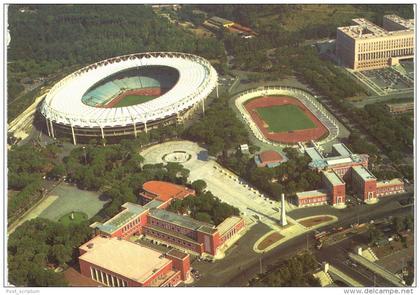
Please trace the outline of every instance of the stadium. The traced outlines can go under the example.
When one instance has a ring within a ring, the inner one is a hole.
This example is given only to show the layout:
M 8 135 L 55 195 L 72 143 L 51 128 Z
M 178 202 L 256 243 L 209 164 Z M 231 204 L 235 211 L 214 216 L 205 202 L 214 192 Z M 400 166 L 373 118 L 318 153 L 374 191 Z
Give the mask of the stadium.
M 113 138 L 131 136 L 137 137 L 138 133 L 162 126 L 179 123 L 190 117 L 201 104 L 204 112 L 204 101 L 215 89 L 218 96 L 217 82 L 218 78 L 217 73 L 208 61 L 200 57 L 191 54 L 172 52 L 151 52 L 133 54 L 115 57 L 98 62 L 85 67 L 67 76 L 56 84 L 52 88 L 46 96 L 40 108 L 40 112 L 45 119 L 48 135 L 54 138 L 58 136 L 71 136 L 74 144 L 87 139 L 96 138 L 108 139 Z
M 267 144 L 275 146 L 280 146 L 289 145 L 293 146 L 303 143 L 313 141 L 323 144 L 332 141 L 338 136 L 339 132 L 338 124 L 335 118 L 333 118 L 315 98 L 307 92 L 296 88 L 277 86 L 268 86 L 241 92 L 235 99 L 235 105 L 239 111 L 243 121 L 247 124 L 254 135 L 257 139 Z

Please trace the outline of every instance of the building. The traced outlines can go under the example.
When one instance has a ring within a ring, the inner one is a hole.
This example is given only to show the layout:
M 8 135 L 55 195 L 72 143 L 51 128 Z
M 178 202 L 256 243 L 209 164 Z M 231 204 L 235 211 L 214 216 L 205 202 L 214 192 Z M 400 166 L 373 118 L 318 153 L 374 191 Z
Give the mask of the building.
M 140 194 L 141 200 L 140 199 L 141 204 L 146 204 L 153 200 L 161 201 L 165 204 L 159 206 L 159 208 L 166 208 L 170 203 L 173 199 L 177 199 L 181 200 L 189 196 L 195 196 L 195 191 L 191 189 L 184 186 L 178 185 L 172 183 L 161 181 L 149 181 L 143 184 L 143 190 Z
M 329 170 L 327 171 L 323 171 L 322 174 L 322 178 L 324 186 L 327 196 L 330 201 L 332 205 L 340 205 L 345 204 L 346 196 L 346 190 L 345 183 L 341 177 L 333 170 Z
M 410 102 L 406 103 L 402 103 L 386 104 L 387 107 L 389 112 L 393 114 L 400 114 L 413 111 L 414 109 L 414 102 Z
M 142 206 L 131 203 L 126 203 L 122 205 L 123 210 L 109 220 L 104 223 L 95 222 L 90 226 L 95 229 L 97 234 L 109 237 L 114 237 L 127 239 L 135 235 L 139 236 L 142 235 L 148 239 L 169 245 L 195 254 L 204 255 L 216 256 L 220 248 L 225 242 L 234 237 L 238 237 L 238 235 L 245 227 L 245 223 L 242 218 L 233 216 L 228 218 L 216 227 L 214 225 L 196 220 L 190 217 L 171 212 L 163 209 L 166 208 L 166 202 L 155 199 Z
M 222 28 L 222 27 L 227 28 L 234 25 L 235 23 L 232 21 L 222 18 L 215 16 L 207 20 L 207 22 L 217 27 Z
M 396 64 L 402 59 L 414 58 L 414 19 L 407 20 L 394 15 L 385 15 L 383 18 L 383 28 L 365 19 L 361 18 L 353 19 L 354 25 L 337 28 L 336 51 L 336 55 L 343 65 L 355 70 L 364 70 L 382 68 Z
M 362 196 L 362 200 L 369 201 L 376 198 L 377 182 L 376 178 L 369 170 L 362 166 L 356 166 L 352 168 L 352 185 L 353 191 L 355 191 L 357 195 Z
M 328 204 L 328 198 L 326 192 L 323 190 L 313 190 L 309 191 L 301 192 L 296 193 L 296 205 L 299 207 L 304 207 L 317 206 L 324 205 Z
M 264 151 L 256 155 L 255 154 L 254 160 L 257 166 L 260 167 L 265 167 L 272 168 L 280 165 L 285 160 L 283 156 L 279 153 L 275 151 L 271 150 L 267 150 L 269 151 Z
M 327 202 L 333 205 L 343 205 L 346 201 L 346 183 L 350 184 L 352 189 L 364 202 L 369 203 L 376 201 L 380 197 L 404 192 L 404 182 L 400 179 L 395 179 L 384 181 L 377 181 L 376 177 L 368 170 L 368 156 L 361 154 L 354 154 L 343 144 L 333 144 L 331 155 L 326 157 L 316 148 L 306 148 L 305 152 L 312 160 L 309 164 L 309 168 L 318 170 L 322 175 L 322 189 L 297 193 L 295 197 L 296 204 L 300 207 L 317 205 L 321 205 Z M 326 196 L 326 201 L 324 198 L 324 193 Z
M 340 144 L 334 144 L 332 148 L 332 153 L 329 157 L 324 157 L 317 148 L 306 148 L 305 152 L 312 160 L 309 164 L 309 168 L 320 171 L 332 169 L 342 178 L 346 180 L 350 179 L 351 173 L 351 168 L 354 166 L 361 166 L 368 167 L 368 155 L 364 154 L 353 154 L 344 144 L 338 143 Z
M 98 235 L 86 243 L 79 247 L 79 262 L 81 274 L 103 285 L 113 287 L 140 287 L 144 286 L 155 287 L 163 287 L 176 286 L 181 282 L 190 279 L 190 264 L 189 255 L 174 249 L 169 250 L 166 254 L 152 249 L 120 238 L 110 237 L 105 237 Z
M 100 61 L 80 69 L 65 77 L 54 85 L 47 93 L 40 108 L 40 112 L 45 120 L 45 131 L 50 137 L 64 136 L 72 138 L 74 144 L 82 141 L 86 142 L 93 138 L 110 141 L 129 136 L 136 137 L 141 132 L 147 132 L 151 129 L 184 122 L 192 116 L 197 110 L 204 110 L 204 101 L 215 89 L 218 96 L 218 79 L 217 72 L 208 61 L 198 56 L 184 53 L 170 52 L 147 52 L 119 56 Z M 117 106 L 126 96 L 134 91 L 138 97 L 150 96 L 150 99 L 141 103 L 134 101 L 128 105 Z M 155 95 L 146 95 L 152 91 Z

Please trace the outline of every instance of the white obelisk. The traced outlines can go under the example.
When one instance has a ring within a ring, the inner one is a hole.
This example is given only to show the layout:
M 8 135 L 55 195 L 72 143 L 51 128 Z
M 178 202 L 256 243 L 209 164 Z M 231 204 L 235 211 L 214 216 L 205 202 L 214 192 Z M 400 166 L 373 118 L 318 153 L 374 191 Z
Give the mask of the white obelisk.
M 284 193 L 282 193 L 281 196 L 281 226 L 286 226 L 287 224 L 286 213 L 285 206 L 285 202 Z

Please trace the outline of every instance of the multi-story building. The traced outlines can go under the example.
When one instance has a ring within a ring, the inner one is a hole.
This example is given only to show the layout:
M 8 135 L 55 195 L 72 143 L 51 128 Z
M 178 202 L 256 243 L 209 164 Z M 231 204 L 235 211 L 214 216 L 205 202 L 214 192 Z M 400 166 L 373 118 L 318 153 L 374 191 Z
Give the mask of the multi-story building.
M 242 218 L 234 216 L 228 218 L 223 222 L 217 226 L 196 220 L 188 216 L 181 215 L 162 209 L 161 206 L 165 206 L 166 203 L 158 200 L 153 200 L 143 206 L 131 203 L 126 203 L 122 205 L 123 210 L 112 218 L 104 223 L 95 222 L 90 226 L 97 231 L 96 233 L 104 236 L 124 238 L 127 239 L 134 235 L 143 235 L 148 239 L 156 241 L 196 254 L 205 254 L 213 256 L 217 255 L 219 249 L 224 245 L 226 241 L 237 236 L 245 227 L 245 223 Z
M 361 154 L 354 154 L 342 143 L 333 145 L 331 155 L 326 157 L 316 148 L 309 148 L 305 149 L 306 154 L 313 160 L 309 164 L 310 169 L 315 169 L 322 173 L 323 189 L 296 193 L 295 201 L 299 207 L 318 205 L 322 205 L 327 202 L 333 205 L 345 204 L 346 199 L 346 182 L 350 184 L 354 192 L 364 201 L 368 203 L 374 201 L 379 197 L 381 197 L 404 192 L 404 182 L 400 179 L 394 179 L 386 181 L 377 181 L 376 177 L 368 170 L 368 156 Z M 322 192 L 326 192 L 326 202 L 323 198 Z
M 406 103 L 400 103 L 386 104 L 387 107 L 389 112 L 393 114 L 400 114 L 413 111 L 414 109 L 414 102 L 410 102 Z
M 381 68 L 396 64 L 402 59 L 414 58 L 414 19 L 407 20 L 394 15 L 385 15 L 383 19 L 383 28 L 365 19 L 361 18 L 353 19 L 354 25 L 337 28 L 336 51 L 336 55 L 343 65 L 355 70 L 363 70 Z
M 369 201 L 376 198 L 377 182 L 376 178 L 369 170 L 362 166 L 356 166 L 352 168 L 352 187 L 354 191 L 366 201 Z
M 322 177 L 325 190 L 326 190 L 327 196 L 331 202 L 332 205 L 336 205 L 345 204 L 346 196 L 345 192 L 346 192 L 345 182 L 343 180 L 334 170 L 329 170 L 327 171 L 323 171 L 322 173 Z
M 315 206 L 326 205 L 328 202 L 328 198 L 326 192 L 323 190 L 314 190 L 310 191 L 300 192 L 296 193 L 296 205 L 299 207 L 306 207 Z
M 86 243 L 79 247 L 79 262 L 81 274 L 105 286 L 118 287 L 139 287 L 143 286 L 158 287 L 163 287 L 176 286 L 181 282 L 190 279 L 190 262 L 189 255 L 175 249 L 172 249 L 165 253 L 119 238 L 113 237 L 106 237 L 98 235 Z

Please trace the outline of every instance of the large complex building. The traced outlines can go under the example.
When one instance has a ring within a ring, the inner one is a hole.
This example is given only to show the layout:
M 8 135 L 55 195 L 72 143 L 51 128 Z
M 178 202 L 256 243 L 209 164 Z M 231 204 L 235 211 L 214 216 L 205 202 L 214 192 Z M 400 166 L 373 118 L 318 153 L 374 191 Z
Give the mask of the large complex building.
M 89 65 L 67 76 L 52 87 L 45 97 L 40 110 L 46 121 L 46 132 L 53 137 L 60 135 L 72 137 L 74 144 L 84 139 L 98 138 L 107 139 L 126 136 L 136 137 L 138 132 L 147 132 L 151 128 L 181 122 L 190 116 L 194 110 L 201 106 L 204 110 L 204 101 L 216 87 L 217 93 L 218 77 L 216 71 L 206 59 L 190 54 L 171 52 L 150 52 L 126 55 L 112 58 Z
M 395 179 L 387 181 L 377 181 L 376 177 L 368 170 L 368 156 L 361 154 L 354 154 L 343 144 L 334 144 L 332 150 L 332 155 L 325 158 L 317 148 L 309 148 L 305 149 L 306 154 L 313 160 L 309 165 L 310 168 L 318 170 L 322 175 L 323 189 L 296 193 L 295 203 L 300 207 L 320 205 L 328 203 L 335 205 L 344 205 L 346 201 L 346 183 L 350 184 L 353 191 L 365 202 L 370 203 L 380 197 L 404 192 L 404 182 L 400 179 Z
M 363 70 L 381 68 L 398 63 L 402 59 L 414 58 L 414 19 L 404 19 L 395 15 L 385 15 L 383 18 L 383 28 L 363 18 L 353 19 L 354 25 L 337 28 L 336 55 L 343 65 L 355 70 Z
M 407 102 L 403 103 L 398 103 L 386 104 L 387 107 L 389 112 L 393 114 L 400 114 L 410 112 L 414 110 L 414 102 Z
M 175 249 L 172 249 L 165 253 L 160 252 L 149 248 L 123 239 L 106 237 L 98 235 L 83 245 L 79 247 L 79 262 L 81 274 L 105 286 L 118 287 L 139 287 L 143 286 L 156 287 L 165 287 L 176 286 L 181 282 L 190 279 L 190 264 L 189 255 Z
M 216 227 L 216 226 L 196 220 L 188 216 L 182 215 L 165 210 L 173 199 L 181 199 L 188 196 L 194 196 L 195 192 L 187 188 L 169 183 L 153 181 L 145 183 L 143 187 L 144 191 L 140 194 L 143 205 L 128 203 L 124 203 L 122 211 L 104 223 L 95 222 L 91 227 L 96 229 L 98 234 L 110 237 L 129 238 L 134 235 L 144 235 L 146 238 L 170 245 L 199 255 L 206 254 L 211 256 L 215 256 L 222 245 L 231 238 L 235 236 L 245 228 L 245 223 L 242 218 L 234 216 L 228 218 Z

